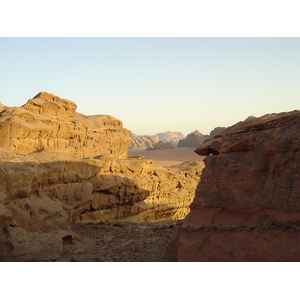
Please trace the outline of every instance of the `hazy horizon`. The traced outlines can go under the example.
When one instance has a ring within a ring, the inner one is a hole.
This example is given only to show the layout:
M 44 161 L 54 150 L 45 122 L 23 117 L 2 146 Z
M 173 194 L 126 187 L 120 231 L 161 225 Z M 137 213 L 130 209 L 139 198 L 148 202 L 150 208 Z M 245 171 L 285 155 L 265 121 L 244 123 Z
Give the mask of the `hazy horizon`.
M 105 38 L 49 38 L 5 38 L 1 37 L 0 42 L 0 57 L 1 61 L 0 80 L 1 84 L 0 102 L 8 106 L 20 106 L 41 91 L 48 92 L 75 102 L 78 106 L 77 111 L 86 115 L 107 114 L 122 120 L 124 127 L 139 135 L 170 131 L 179 131 L 185 135 L 197 129 L 203 134 L 207 134 L 216 127 L 228 127 L 253 115 L 257 117 L 269 113 L 277 113 L 299 109 L 300 75 L 300 38 L 186 38 Z

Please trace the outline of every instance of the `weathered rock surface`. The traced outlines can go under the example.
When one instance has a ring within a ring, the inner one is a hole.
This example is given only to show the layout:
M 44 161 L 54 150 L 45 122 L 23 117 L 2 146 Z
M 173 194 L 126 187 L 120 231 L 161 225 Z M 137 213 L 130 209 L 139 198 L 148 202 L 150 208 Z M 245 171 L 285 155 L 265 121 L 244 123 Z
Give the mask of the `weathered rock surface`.
M 208 137 L 204 135 L 197 130 L 196 130 L 189 134 L 188 134 L 186 138 L 184 139 L 179 140 L 177 147 L 179 148 L 186 147 L 191 147 L 195 148 L 202 144 L 205 139 Z
M 1 148 L 0 156 L 0 261 L 53 261 L 60 260 L 67 247 L 75 247 L 79 245 L 81 240 L 72 231 L 72 226 L 77 222 L 93 222 L 119 220 L 126 221 L 154 221 L 174 219 L 182 219 L 189 211 L 189 204 L 191 203 L 202 167 L 197 163 L 187 163 L 169 171 L 161 167 L 151 167 L 151 161 L 137 158 L 127 159 L 118 159 L 111 155 L 104 155 L 96 159 L 78 159 L 46 153 L 30 153 L 18 152 Z
M 169 142 L 173 144 L 175 146 L 177 146 L 180 139 L 184 139 L 186 137 L 180 132 L 176 132 L 166 131 L 168 132 L 163 132 L 155 134 L 159 137 L 159 140 L 164 142 L 165 143 Z
M 51 261 L 57 259 L 64 249 L 64 245 L 72 241 L 76 244 L 76 237 L 71 233 L 71 228 L 86 204 L 92 201 L 93 185 L 91 181 L 100 169 L 95 160 L 87 161 L 81 161 L 66 157 L 42 153 L 35 153 L 29 154 L 5 149 L 1 149 L 0 156 L 0 260 L 17 261 Z
M 145 221 L 176 220 L 184 218 L 188 212 L 203 165 L 196 162 L 188 162 L 172 168 L 152 167 L 152 161 L 137 157 L 125 160 L 131 139 L 129 131 L 122 128 L 122 122 L 110 116 L 85 116 L 76 112 L 76 104 L 48 93 L 41 92 L 21 108 L 0 106 L 0 145 L 4 147 L 0 149 L 0 261 L 63 261 L 66 252 L 84 247 L 84 240 L 72 231 L 72 227 L 78 222 L 82 223 L 119 220 L 136 222 Z
M 120 159 L 116 159 L 110 156 L 104 156 L 100 162 L 101 168 L 99 174 L 93 179 L 93 200 L 80 215 L 77 221 L 86 223 L 121 219 L 127 221 L 140 222 L 144 221 L 149 222 L 164 220 L 176 220 L 184 218 L 190 210 L 189 206 L 193 199 L 197 183 L 197 177 L 201 175 L 202 168 L 202 164 L 195 162 L 186 162 L 178 166 L 169 169 L 161 167 L 152 167 L 150 160 L 132 159 L 124 160 Z
M 273 114 L 266 115 L 259 118 L 250 118 L 226 129 L 222 134 L 213 139 L 207 141 L 196 150 L 198 154 L 207 156 L 204 161 L 206 166 L 203 171 L 190 212 L 178 228 L 169 246 L 166 260 L 173 261 L 300 261 L 300 138 L 299 134 L 300 126 L 300 110 L 287 113 Z
M 175 149 L 175 147 L 171 142 L 167 142 L 165 143 L 162 141 L 160 141 L 156 143 L 152 146 L 154 147 L 147 148 L 146 150 L 160 150 Z
M 121 121 L 110 116 L 105 115 L 85 116 L 76 112 L 77 105 L 73 102 L 45 92 L 41 92 L 21 107 L 4 107 L 0 108 L 0 147 L 4 147 L 11 150 L 22 151 L 30 153 L 38 151 L 48 152 L 65 155 L 78 158 L 91 157 L 103 154 L 112 154 L 118 157 L 126 157 L 128 148 L 131 142 L 130 131 L 123 128 L 123 125 Z
M 149 148 L 153 147 L 153 145 L 159 141 L 159 137 L 155 135 L 137 135 L 133 133 L 131 134 L 132 140 L 132 141 L 129 148 L 131 149 L 136 148 Z

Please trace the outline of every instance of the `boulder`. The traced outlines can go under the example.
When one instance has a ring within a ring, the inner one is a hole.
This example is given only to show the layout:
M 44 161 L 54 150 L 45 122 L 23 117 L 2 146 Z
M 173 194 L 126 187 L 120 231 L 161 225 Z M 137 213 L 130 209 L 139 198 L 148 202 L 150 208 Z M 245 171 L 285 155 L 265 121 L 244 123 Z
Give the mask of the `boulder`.
M 166 260 L 171 261 L 278 261 L 300 261 L 300 139 L 299 135 L 300 123 L 300 111 L 293 111 L 288 113 L 270 114 L 257 118 L 251 117 L 228 128 L 215 138 L 206 141 L 194 151 L 200 155 L 205 155 L 205 167 L 196 191 L 190 212 L 178 227 L 168 248 Z

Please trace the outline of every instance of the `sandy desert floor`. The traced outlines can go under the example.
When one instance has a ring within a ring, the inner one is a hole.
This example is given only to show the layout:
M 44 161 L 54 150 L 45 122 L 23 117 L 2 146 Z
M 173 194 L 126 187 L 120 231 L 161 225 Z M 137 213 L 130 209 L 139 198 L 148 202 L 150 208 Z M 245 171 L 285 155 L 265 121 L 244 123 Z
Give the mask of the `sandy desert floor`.
M 147 159 L 153 160 L 152 165 L 155 166 L 168 166 L 177 165 L 183 162 L 188 161 L 203 161 L 204 156 L 200 156 L 194 152 L 195 148 L 174 148 L 176 149 L 160 150 L 154 150 L 148 151 L 144 149 L 128 149 L 128 157 L 139 155 L 143 156 Z
M 113 222 L 108 222 L 81 224 L 76 224 L 73 229 L 80 237 L 84 237 L 85 245 L 78 247 L 75 251 L 71 247 L 65 249 L 64 254 L 60 261 L 71 262 L 163 262 L 165 257 L 166 248 L 174 231 L 176 223 L 181 221 L 159 221 L 161 222 L 149 223 Z

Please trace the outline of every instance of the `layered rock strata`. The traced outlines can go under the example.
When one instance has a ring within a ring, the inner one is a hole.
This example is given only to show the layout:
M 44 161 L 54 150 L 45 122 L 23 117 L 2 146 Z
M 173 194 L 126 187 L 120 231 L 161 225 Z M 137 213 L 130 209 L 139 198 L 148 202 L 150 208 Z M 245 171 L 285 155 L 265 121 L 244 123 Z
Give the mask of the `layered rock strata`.
M 30 153 L 40 151 L 66 155 L 77 158 L 91 157 L 103 154 L 112 154 L 118 157 L 126 157 L 128 148 L 131 142 L 130 131 L 123 128 L 122 122 L 116 118 L 106 115 L 85 116 L 76 112 L 77 105 L 73 102 L 45 92 L 41 92 L 21 107 L 5 107 L 0 108 L 0 147 L 4 147 L 11 150 L 21 151 Z
M 137 158 L 133 159 L 118 159 L 111 155 L 104 155 L 96 159 L 78 159 L 46 153 L 27 153 L 8 150 L 1 148 L 0 156 L 0 261 L 58 261 L 67 247 L 75 247 L 80 244 L 80 239 L 72 231 L 72 226 L 77 222 L 93 222 L 118 220 L 139 222 L 144 221 L 154 221 L 174 219 L 182 219 L 188 212 L 202 167 L 197 163 L 186 163 L 172 170 L 151 166 L 151 161 Z
M 182 219 L 188 212 L 202 168 L 200 163 L 187 162 L 179 166 L 168 169 L 161 167 L 152 167 L 151 162 L 140 157 L 125 159 L 131 139 L 129 131 L 122 128 L 122 122 L 110 116 L 85 116 L 76 112 L 76 104 L 48 93 L 40 93 L 21 108 L 0 106 L 0 145 L 6 148 L 0 148 L 0 261 L 61 261 L 66 252 L 78 250 L 83 244 L 83 239 L 72 232 L 72 226 L 77 222 L 94 222 L 119 220 L 138 222 Z
M 205 167 L 200 181 L 197 188 L 195 198 L 191 206 L 191 211 L 178 227 L 168 249 L 166 260 L 171 261 L 300 261 L 300 138 L 299 134 L 300 126 L 300 110 L 287 113 L 271 114 L 258 118 L 249 118 L 245 121 L 228 128 L 220 135 L 202 144 L 196 151 L 200 155 L 205 155 Z
M 131 159 L 125 160 L 116 159 L 110 156 L 104 156 L 100 162 L 101 168 L 99 174 L 93 179 L 93 201 L 88 205 L 78 218 L 77 222 L 95 222 L 111 220 L 119 220 L 137 222 L 152 222 L 164 220 L 174 220 L 183 219 L 188 213 L 190 209 L 189 206 L 192 201 L 195 191 L 198 178 L 201 174 L 202 168 L 202 164 L 197 162 L 186 162 L 171 169 L 160 167 L 152 167 L 150 160 Z

